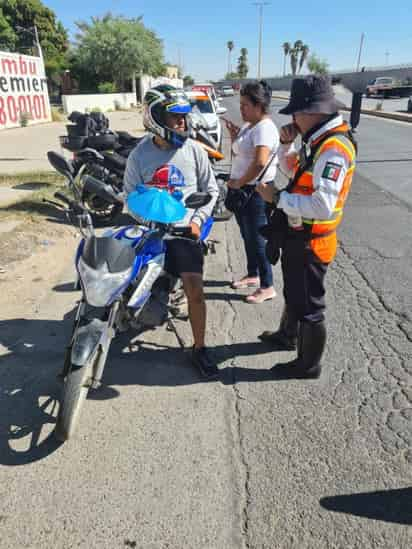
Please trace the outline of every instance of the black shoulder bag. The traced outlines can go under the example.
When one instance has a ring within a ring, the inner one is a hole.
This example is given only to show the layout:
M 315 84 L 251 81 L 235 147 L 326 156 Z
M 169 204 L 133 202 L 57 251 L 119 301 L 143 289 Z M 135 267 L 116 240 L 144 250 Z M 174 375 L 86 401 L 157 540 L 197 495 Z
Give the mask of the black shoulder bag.
M 234 189 L 228 188 L 227 194 L 225 200 L 225 208 L 230 211 L 234 213 L 240 213 L 245 207 L 249 201 L 256 189 L 256 185 L 248 185 L 248 184 L 238 189 Z M 264 168 L 256 180 L 256 183 L 259 183 L 262 179 L 270 165 L 276 156 L 277 152 L 276 150 L 272 155 Z

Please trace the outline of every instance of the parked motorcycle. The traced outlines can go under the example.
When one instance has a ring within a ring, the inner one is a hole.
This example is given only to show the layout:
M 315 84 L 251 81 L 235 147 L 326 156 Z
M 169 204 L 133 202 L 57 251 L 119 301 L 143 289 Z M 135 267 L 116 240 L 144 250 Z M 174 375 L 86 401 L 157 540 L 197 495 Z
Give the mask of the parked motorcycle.
M 145 219 L 145 223 L 107 231 L 102 237 L 95 234 L 89 211 L 80 203 L 72 200 L 59 192 L 54 195 L 61 203 L 52 203 L 64 209 L 71 220 L 77 223 L 83 236 L 76 253 L 75 264 L 81 286 L 82 294 L 76 313 L 69 344 L 67 348 L 61 376 L 64 382 L 62 398 L 58 414 L 55 435 L 61 441 L 67 440 L 73 435 L 79 420 L 81 408 L 90 388 L 99 388 L 112 340 L 117 333 L 132 328 L 140 332 L 160 325 L 166 321 L 172 309 L 169 305 L 169 298 L 177 280 L 164 271 L 166 240 L 171 237 L 191 238 L 191 227 L 173 227 L 174 223 L 184 218 L 187 208 L 197 209 L 210 201 L 210 195 L 203 193 L 194 193 L 186 199 L 184 204 L 165 190 L 141 188 L 128 196 L 128 209 L 138 220 Z M 110 187 L 87 175 L 85 185 L 106 200 L 116 200 L 116 196 Z M 204 224 L 200 238 L 204 245 L 214 222 L 212 218 Z
M 111 187 L 117 196 L 121 196 L 123 185 L 123 179 L 128 155 L 142 138 L 135 138 L 127 132 L 114 132 L 109 129 L 109 120 L 100 113 L 93 113 L 86 115 L 74 111 L 68 118 L 73 124 L 67 125 L 68 135 L 60 137 L 62 146 L 73 153 L 74 157 L 69 163 L 70 167 L 69 173 L 61 167 L 65 165 L 65 158 L 59 153 L 52 151 L 47 152 L 49 161 L 56 170 L 67 178 L 68 184 L 73 193 L 76 200 L 80 200 L 90 213 L 94 225 L 113 224 L 122 210 L 121 202 L 108 202 L 98 195 L 85 188 L 83 180 L 86 175 L 90 175 L 98 179 Z M 220 171 L 216 163 L 224 158 L 212 136 L 206 131 L 207 123 L 201 113 L 194 110 L 191 116 L 192 137 L 205 149 L 214 170 L 219 189 L 219 196 L 215 206 L 213 214 L 215 219 L 222 221 L 229 219 L 232 213 L 225 209 L 224 203 L 227 191 L 226 182 L 228 175 Z

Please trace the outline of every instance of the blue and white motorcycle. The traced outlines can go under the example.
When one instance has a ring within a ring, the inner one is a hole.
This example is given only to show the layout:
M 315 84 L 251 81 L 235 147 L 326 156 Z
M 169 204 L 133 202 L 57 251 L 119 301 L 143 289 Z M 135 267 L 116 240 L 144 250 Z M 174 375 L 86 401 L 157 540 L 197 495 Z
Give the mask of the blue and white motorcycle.
M 64 385 L 55 432 L 57 439 L 64 441 L 72 436 L 77 425 L 82 405 L 90 388 L 99 388 L 112 340 L 118 332 L 132 328 L 140 331 L 160 325 L 166 321 L 170 312 L 169 297 L 177 281 L 164 271 L 166 240 L 171 237 L 190 238 L 190 227 L 174 227 L 173 224 L 184 218 L 188 208 L 196 209 L 208 203 L 210 195 L 203 193 L 195 193 L 189 196 L 183 204 L 180 197 L 155 188 L 147 189 L 143 187 L 130 194 L 127 202 L 129 211 L 140 222 L 120 229 L 112 229 L 100 236 L 95 235 L 89 212 L 80 204 L 59 193 L 54 196 L 63 202 L 71 220 L 75 217 L 83 236 L 76 253 L 75 264 L 82 295 L 76 313 L 71 337 L 66 353 L 62 375 Z M 87 183 L 96 193 L 107 199 L 118 200 L 109 186 L 89 177 Z M 201 240 L 204 244 L 213 224 L 213 218 L 203 225 Z

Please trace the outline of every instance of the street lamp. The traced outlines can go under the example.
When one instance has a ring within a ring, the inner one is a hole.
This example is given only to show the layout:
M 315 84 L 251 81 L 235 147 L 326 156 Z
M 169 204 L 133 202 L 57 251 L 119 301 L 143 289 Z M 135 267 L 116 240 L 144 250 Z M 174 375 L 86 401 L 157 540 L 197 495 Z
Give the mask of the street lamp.
M 257 77 L 259 80 L 261 76 L 262 56 L 262 37 L 263 15 L 263 6 L 267 6 L 271 3 L 267 2 L 259 1 L 261 2 L 254 2 L 253 5 L 257 6 L 259 9 L 259 31 L 258 54 L 258 64 Z
M 359 71 L 361 56 L 365 35 L 362 31 L 361 37 L 359 51 L 357 65 L 356 72 L 360 72 Z
M 16 25 L 16 30 L 20 32 L 25 32 L 33 36 L 34 37 L 36 46 L 38 51 L 38 55 L 43 63 L 43 55 L 41 45 L 39 39 L 37 28 L 37 26 L 32 27 L 33 30 Z

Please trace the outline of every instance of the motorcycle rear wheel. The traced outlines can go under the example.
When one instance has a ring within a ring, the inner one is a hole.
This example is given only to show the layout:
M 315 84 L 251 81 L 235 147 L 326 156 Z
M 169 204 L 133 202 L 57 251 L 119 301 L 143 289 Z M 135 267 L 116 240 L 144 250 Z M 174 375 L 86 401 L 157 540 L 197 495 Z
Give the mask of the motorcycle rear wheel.
M 94 194 L 83 190 L 82 197 L 82 202 L 89 212 L 92 218 L 93 224 L 95 226 L 111 225 L 119 214 L 123 211 L 123 204 L 115 204 L 107 202 L 101 198 Z
M 87 396 L 89 389 L 89 380 L 92 375 L 92 369 L 94 360 L 90 360 L 85 366 L 70 370 L 65 379 L 62 397 L 56 423 L 55 435 L 58 440 L 63 442 L 72 437 L 78 423 L 82 406 Z

